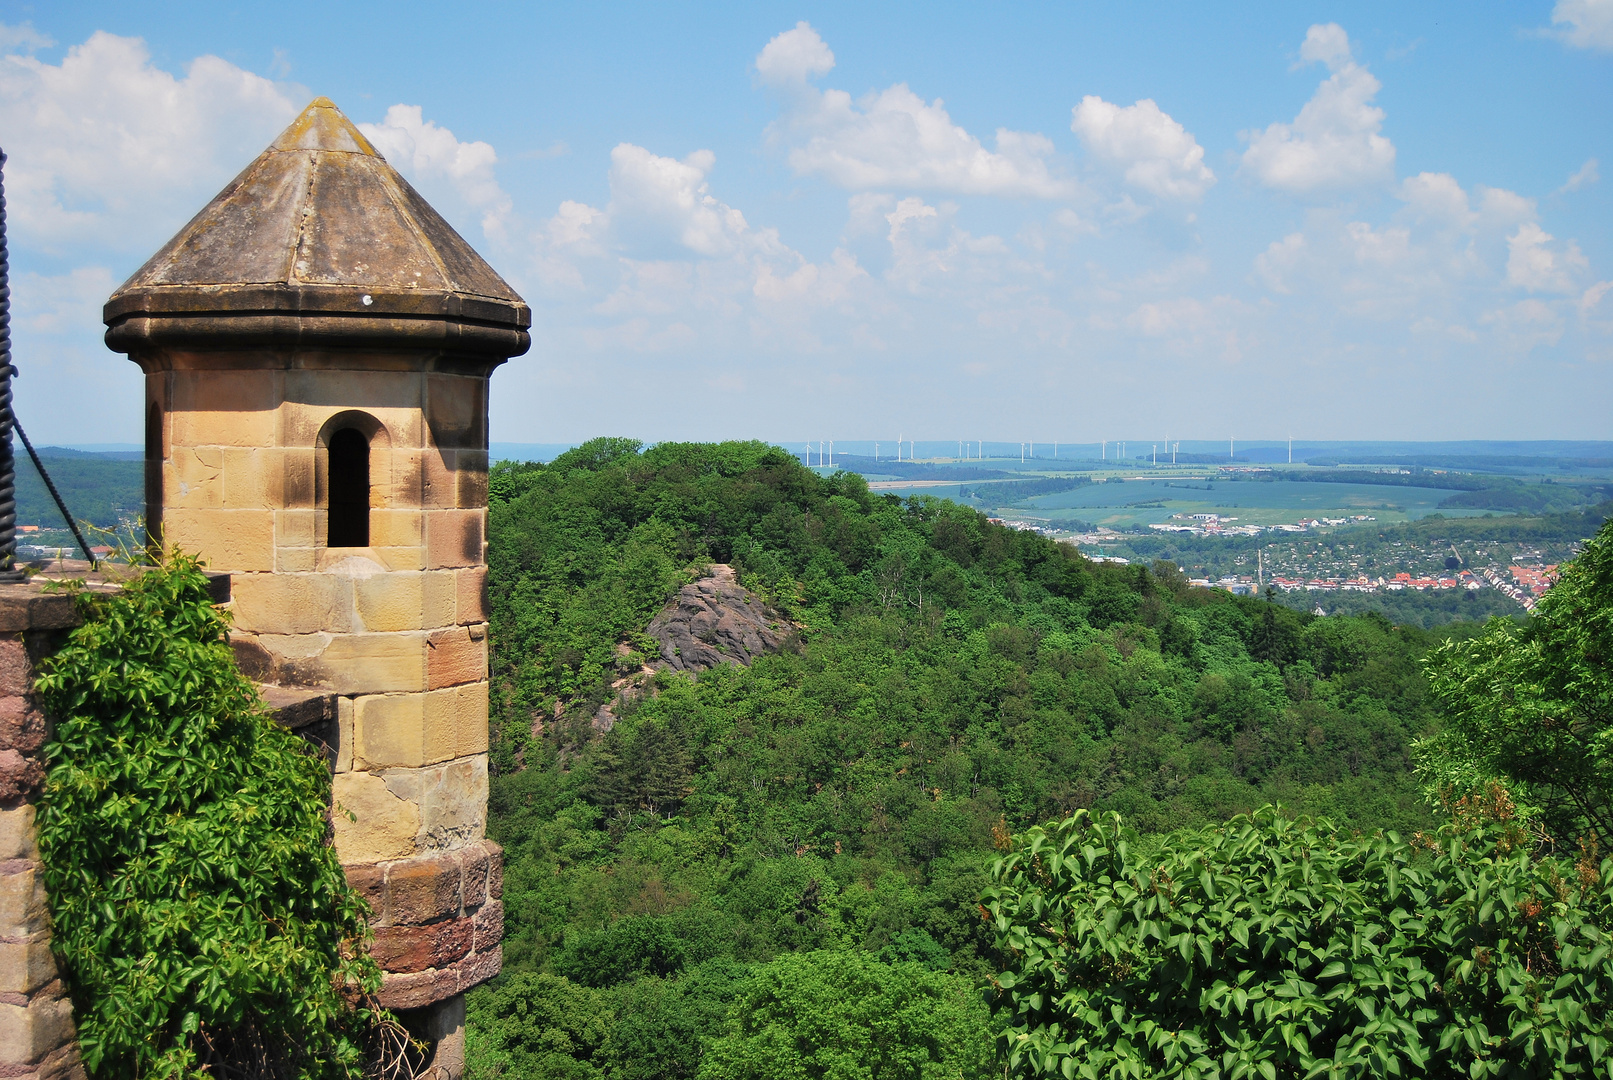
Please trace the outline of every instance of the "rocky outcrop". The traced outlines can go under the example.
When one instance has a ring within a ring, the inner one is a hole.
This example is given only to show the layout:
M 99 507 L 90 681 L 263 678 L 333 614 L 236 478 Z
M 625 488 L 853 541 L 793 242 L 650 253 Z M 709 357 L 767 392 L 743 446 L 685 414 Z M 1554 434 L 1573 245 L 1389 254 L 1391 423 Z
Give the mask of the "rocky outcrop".
M 652 666 L 690 672 L 704 671 L 722 664 L 748 665 L 757 656 L 779 650 L 796 629 L 778 610 L 768 607 L 759 596 L 739 584 L 733 567 L 714 563 L 708 576 L 683 587 L 649 625 L 645 633 L 660 644 L 660 656 Z

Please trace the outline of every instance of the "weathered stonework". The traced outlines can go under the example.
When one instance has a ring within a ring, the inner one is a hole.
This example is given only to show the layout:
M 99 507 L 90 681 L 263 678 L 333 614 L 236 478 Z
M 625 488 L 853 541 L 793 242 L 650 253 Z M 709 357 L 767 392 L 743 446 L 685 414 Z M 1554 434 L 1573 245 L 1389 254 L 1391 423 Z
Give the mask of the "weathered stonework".
M 233 646 L 248 675 L 296 699 L 328 748 L 333 774 L 335 844 L 345 868 L 375 906 L 376 954 L 386 972 L 381 1001 L 402 1009 L 441 1006 L 438 1028 L 464 1012 L 457 995 L 498 972 L 502 911 L 497 890 L 499 849 L 484 840 L 488 767 L 488 658 L 486 585 L 487 403 L 490 371 L 528 347 L 529 310 L 519 296 L 396 174 L 334 106 L 320 98 L 215 200 L 112 296 L 105 307 L 108 346 L 128 353 L 146 374 L 148 517 L 155 541 L 191 552 L 232 575 Z M 347 494 L 355 481 L 368 496 L 356 505 Z M 364 458 L 344 458 L 355 438 Z M 326 694 L 334 708 L 305 703 Z
M 50 634 L 78 622 L 71 599 L 63 594 L 50 595 L 31 585 L 0 585 L 0 1077 L 60 1080 L 85 1076 L 76 1045 L 71 1002 L 65 995 L 50 947 L 50 923 L 35 827 L 35 804 L 44 775 L 41 750 L 48 736 L 48 721 L 31 694 L 34 664 L 48 645 Z

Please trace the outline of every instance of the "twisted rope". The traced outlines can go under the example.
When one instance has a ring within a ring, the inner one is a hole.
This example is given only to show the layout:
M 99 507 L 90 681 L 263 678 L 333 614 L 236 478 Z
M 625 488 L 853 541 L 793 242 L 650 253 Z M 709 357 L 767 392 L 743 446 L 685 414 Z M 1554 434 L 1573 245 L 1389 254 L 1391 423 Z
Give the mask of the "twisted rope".
M 25 576 L 15 562 L 16 531 L 15 459 L 12 444 L 13 417 L 11 379 L 15 371 L 11 363 L 9 261 L 5 236 L 5 205 L 3 171 L 6 155 L 0 150 L 0 582 L 22 581 Z
M 92 568 L 96 568 L 96 560 L 43 464 L 14 415 L 12 401 L 11 379 L 17 372 L 11 362 L 9 264 L 6 236 L 6 208 L 3 172 L 7 157 L 0 149 L 0 583 L 24 581 L 27 575 L 16 565 L 16 518 L 15 459 L 12 441 L 13 430 L 20 436 L 39 474 Z

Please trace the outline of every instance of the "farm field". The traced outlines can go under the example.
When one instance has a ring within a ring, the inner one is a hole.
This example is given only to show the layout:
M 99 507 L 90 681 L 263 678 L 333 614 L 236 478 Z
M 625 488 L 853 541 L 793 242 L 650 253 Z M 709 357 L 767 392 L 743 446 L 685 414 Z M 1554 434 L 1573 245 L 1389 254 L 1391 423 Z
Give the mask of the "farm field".
M 1348 517 L 1366 513 L 1382 523 L 1417 520 L 1437 511 L 1447 516 L 1478 516 L 1488 511 L 1439 508 L 1440 503 L 1458 492 L 1453 489 L 1342 483 L 1309 483 L 1293 481 L 1145 480 L 1086 485 L 1069 491 L 1035 497 L 1022 504 L 1028 515 L 1046 516 L 1052 524 L 1068 520 L 1081 520 L 1113 528 L 1165 522 L 1178 514 L 1214 513 L 1238 519 L 1241 524 L 1266 525 L 1289 523 L 1308 517 Z

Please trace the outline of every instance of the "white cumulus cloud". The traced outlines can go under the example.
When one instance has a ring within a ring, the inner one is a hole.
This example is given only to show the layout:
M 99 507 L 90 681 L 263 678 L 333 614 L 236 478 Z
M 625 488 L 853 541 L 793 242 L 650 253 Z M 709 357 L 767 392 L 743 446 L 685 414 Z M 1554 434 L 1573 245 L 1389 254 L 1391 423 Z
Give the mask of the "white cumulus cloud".
M 1553 34 L 1573 47 L 1613 52 L 1613 0 L 1559 0 L 1552 12 Z
M 1600 179 L 1598 159 L 1592 157 L 1585 161 L 1583 165 L 1577 171 L 1571 175 L 1562 187 L 1558 189 L 1558 194 L 1573 192 L 1597 183 Z
M 1072 111 L 1071 127 L 1095 158 L 1122 170 L 1127 182 L 1161 198 L 1197 200 L 1216 179 L 1212 171 L 1203 163 L 1204 151 L 1191 133 L 1149 99 L 1144 99 L 1124 108 L 1089 94 Z
M 1532 292 L 1568 293 L 1576 291 L 1576 281 L 1588 268 L 1588 261 L 1572 240 L 1563 245 L 1554 245 L 1554 237 L 1532 221 L 1522 225 L 1508 240 L 1507 278 L 1510 283 Z
M 1268 186 L 1294 193 L 1391 181 L 1396 155 L 1392 142 L 1380 132 L 1385 112 L 1371 103 L 1382 85 L 1368 70 L 1354 62 L 1346 33 L 1336 24 L 1311 26 L 1300 52 L 1305 61 L 1324 63 L 1331 72 L 1292 123 L 1274 123 L 1262 131 L 1247 134 L 1250 143 L 1242 158 L 1243 169 Z
M 672 241 L 696 255 L 709 257 L 734 253 L 743 244 L 768 244 L 772 234 L 753 234 L 742 212 L 712 196 L 706 179 L 716 160 L 710 150 L 697 150 L 681 160 L 657 155 L 644 148 L 624 142 L 611 151 L 610 184 L 612 199 L 608 212 L 619 237 L 646 240 L 650 242 Z
M 24 240 L 48 245 L 85 242 L 139 250 L 159 244 L 261 150 L 302 106 L 301 94 L 211 55 L 198 57 L 180 78 L 153 65 L 143 40 L 97 32 L 54 65 L 18 52 L 0 57 L 0 126 L 10 160 L 7 175 L 12 224 Z M 13 29 L 4 43 L 13 48 L 40 44 Z
M 756 59 L 755 66 L 763 81 L 777 85 L 783 85 L 803 81 L 810 76 L 827 74 L 835 65 L 834 54 L 814 29 L 805 21 L 799 21 L 794 29 L 780 33 L 770 40 Z
M 359 124 L 359 128 L 391 164 L 418 183 L 441 179 L 451 185 L 458 197 L 482 216 L 483 231 L 491 236 L 499 233 L 513 206 L 510 198 L 500 186 L 494 173 L 498 158 L 493 147 L 485 141 L 461 142 L 451 130 L 424 119 L 422 106 L 396 104 L 389 108 L 381 124 Z
M 951 193 L 1061 199 L 1075 193 L 1075 185 L 1053 169 L 1054 145 L 1045 135 L 998 128 L 994 150 L 988 150 L 977 137 L 953 122 L 941 99 L 926 101 L 901 82 L 855 101 L 845 90 L 820 90 L 806 83 L 807 76 L 831 71 L 834 56 L 814 29 L 805 23 L 773 39 L 757 58 L 756 67 L 763 80 L 783 91 L 784 112 L 770 130 L 774 139 L 789 146 L 787 161 L 798 174 L 816 174 L 850 190 L 907 188 Z

